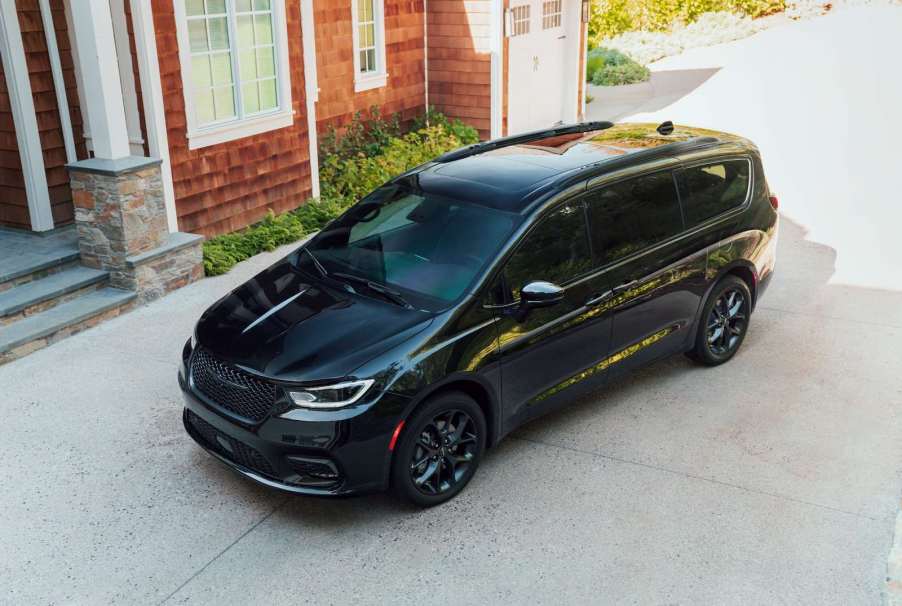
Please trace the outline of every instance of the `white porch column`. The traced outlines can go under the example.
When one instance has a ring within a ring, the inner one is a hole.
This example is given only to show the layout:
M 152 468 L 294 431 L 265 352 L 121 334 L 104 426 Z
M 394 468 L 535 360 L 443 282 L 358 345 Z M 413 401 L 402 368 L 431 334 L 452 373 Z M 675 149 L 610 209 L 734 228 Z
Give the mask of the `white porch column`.
M 301 0 L 301 17 L 305 89 L 306 111 L 307 115 L 309 158 L 311 173 L 311 194 L 313 198 L 318 198 L 320 194 L 320 188 L 318 162 L 318 140 L 316 118 L 316 104 L 319 93 L 316 59 L 315 32 L 313 0 Z
M 166 125 L 166 120 L 152 11 L 151 0 L 130 0 L 130 5 L 143 101 L 148 150 L 151 156 L 160 158 L 161 162 L 160 166 L 169 232 L 174 233 L 178 231 L 178 223 Z
M 16 10 L 15 0 L 0 0 L 0 52 L 7 85 L 26 193 L 32 230 L 45 231 L 53 229 L 54 225 L 52 217 L 46 175 L 31 88 L 19 23 Z
M 78 65 L 85 88 L 86 111 L 90 125 L 93 150 L 96 158 L 113 160 L 128 157 L 130 152 L 116 49 L 110 6 L 108 0 L 79 0 L 72 10 L 73 33 L 78 45 Z
M 505 32 L 503 0 L 491 0 L 490 21 L 491 25 L 490 54 L 490 138 L 494 139 L 503 136 L 502 127 L 503 118 L 502 105 L 504 96 L 503 85 L 503 62 L 508 60 L 503 54 Z

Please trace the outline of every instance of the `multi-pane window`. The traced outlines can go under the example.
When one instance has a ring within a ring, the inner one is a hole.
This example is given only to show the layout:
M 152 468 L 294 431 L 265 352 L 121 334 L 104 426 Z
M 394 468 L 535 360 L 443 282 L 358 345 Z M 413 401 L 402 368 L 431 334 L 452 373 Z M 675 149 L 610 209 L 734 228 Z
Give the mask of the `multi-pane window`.
M 357 4 L 357 33 L 358 71 L 362 74 L 373 74 L 379 72 L 376 36 L 377 36 L 375 0 L 355 0 Z
M 200 127 L 269 112 L 279 108 L 272 0 L 185 0 L 185 13 L 191 62 L 192 96 L 196 126 Z
M 523 5 L 519 6 L 511 7 L 511 36 L 515 36 L 528 34 L 530 30 L 530 5 Z
M 549 29 L 559 27 L 561 26 L 562 16 L 562 0 L 547 0 L 543 2 L 543 29 Z

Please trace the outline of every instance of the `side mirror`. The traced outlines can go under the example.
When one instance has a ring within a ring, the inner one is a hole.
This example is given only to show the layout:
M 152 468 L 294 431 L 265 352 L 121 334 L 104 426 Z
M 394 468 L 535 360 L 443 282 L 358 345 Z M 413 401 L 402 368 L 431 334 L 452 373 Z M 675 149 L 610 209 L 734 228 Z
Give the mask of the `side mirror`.
M 564 289 L 557 285 L 546 281 L 532 281 L 521 288 L 521 308 L 540 308 L 554 306 L 563 300 L 565 295 Z

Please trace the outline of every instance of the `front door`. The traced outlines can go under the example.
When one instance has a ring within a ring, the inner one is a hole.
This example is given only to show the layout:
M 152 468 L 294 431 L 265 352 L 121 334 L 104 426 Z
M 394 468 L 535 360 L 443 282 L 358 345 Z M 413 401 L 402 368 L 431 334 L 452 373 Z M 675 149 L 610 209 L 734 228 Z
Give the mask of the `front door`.
M 508 135 L 551 127 L 563 121 L 565 104 L 573 91 L 571 80 L 576 77 L 575 69 L 570 69 L 574 38 L 579 36 L 568 32 L 568 25 L 572 20 L 575 3 L 567 0 L 512 0 L 508 21 L 509 45 L 508 61 L 509 69 Z
M 706 250 L 692 250 L 692 241 L 682 237 L 683 221 L 673 173 L 665 170 L 612 184 L 589 192 L 587 207 L 589 211 L 593 248 L 601 263 L 609 268 L 605 271 L 614 293 L 608 304 L 614 314 L 609 366 L 613 375 L 683 349 L 691 337 L 689 333 L 705 284 Z
M 499 340 L 502 364 L 502 394 L 506 418 L 518 424 L 553 407 L 562 400 L 599 384 L 606 373 L 595 366 L 607 356 L 611 327 L 610 314 L 604 313 L 594 303 L 604 298 L 606 288 L 603 279 L 593 274 L 583 202 L 575 201 L 560 207 L 538 223 L 523 239 L 505 265 L 501 279 L 502 295 L 514 300 L 506 309 L 499 309 Z M 563 287 L 566 293 L 564 300 L 553 307 L 531 310 L 523 317 L 514 312 L 522 286 L 536 280 L 548 281 Z

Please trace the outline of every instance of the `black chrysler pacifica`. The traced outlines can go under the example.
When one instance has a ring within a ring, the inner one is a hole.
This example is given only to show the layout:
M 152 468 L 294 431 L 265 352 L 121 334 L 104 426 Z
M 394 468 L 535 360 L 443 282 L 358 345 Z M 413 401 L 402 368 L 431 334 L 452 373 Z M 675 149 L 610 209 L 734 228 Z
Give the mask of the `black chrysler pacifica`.
M 709 367 L 728 361 L 742 344 L 754 308 L 773 274 L 778 225 L 777 200 L 769 193 L 757 148 L 747 140 L 724 133 L 678 126 L 597 122 L 564 127 L 477 144 L 451 152 L 395 178 L 365 197 L 305 244 L 214 304 L 203 314 L 183 352 L 179 380 L 186 402 L 183 419 L 187 431 L 203 448 L 242 475 L 269 486 L 308 495 L 345 495 L 390 488 L 419 505 L 434 505 L 454 497 L 473 476 L 486 450 L 514 429 L 633 368 L 681 351 Z

